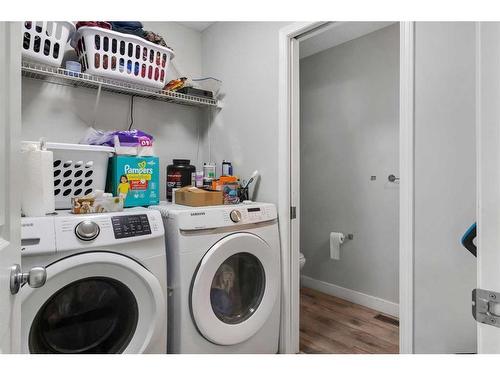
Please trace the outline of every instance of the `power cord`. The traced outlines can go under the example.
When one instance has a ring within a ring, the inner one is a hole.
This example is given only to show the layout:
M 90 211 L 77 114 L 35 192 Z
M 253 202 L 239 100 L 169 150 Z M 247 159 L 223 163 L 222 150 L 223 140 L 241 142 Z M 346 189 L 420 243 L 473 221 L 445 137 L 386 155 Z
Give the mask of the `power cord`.
M 130 109 L 130 123 L 128 129 L 129 132 L 132 128 L 134 121 L 134 95 L 131 96 Z

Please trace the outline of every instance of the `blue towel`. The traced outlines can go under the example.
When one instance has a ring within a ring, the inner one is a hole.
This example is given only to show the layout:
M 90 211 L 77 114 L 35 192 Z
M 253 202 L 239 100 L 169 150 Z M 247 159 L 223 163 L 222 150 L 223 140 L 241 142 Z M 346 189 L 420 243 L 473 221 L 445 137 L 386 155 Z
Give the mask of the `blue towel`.
M 140 37 L 144 37 L 144 32 L 142 23 L 137 21 L 121 21 L 117 22 L 108 22 L 112 25 L 112 30 L 118 32 L 122 33 L 135 35 Z
M 142 29 L 143 27 L 142 23 L 138 21 L 120 21 L 116 22 L 110 22 L 114 30 L 115 27 L 124 29 L 133 30 Z

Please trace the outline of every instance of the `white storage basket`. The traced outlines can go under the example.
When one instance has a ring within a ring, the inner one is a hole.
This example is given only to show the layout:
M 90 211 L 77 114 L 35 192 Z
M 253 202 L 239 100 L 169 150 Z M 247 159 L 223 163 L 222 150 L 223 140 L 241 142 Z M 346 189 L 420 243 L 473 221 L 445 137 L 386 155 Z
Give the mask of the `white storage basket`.
M 60 21 L 62 22 L 48 21 L 25 21 L 23 24 L 23 43 L 22 54 L 23 58 L 39 63 L 56 67 L 60 67 L 63 59 L 67 43 L 71 38 L 75 31 L 75 26 L 70 22 Z
M 117 32 L 97 27 L 80 27 L 76 33 L 72 43 L 78 55 L 83 70 L 87 73 L 111 79 L 124 81 L 139 85 L 161 89 L 165 86 L 167 69 L 174 52 L 171 49 L 157 45 L 137 36 Z
M 99 146 L 75 144 L 57 143 L 46 142 L 47 149 L 53 152 L 54 158 L 54 181 L 55 209 L 71 209 L 71 197 L 87 195 L 95 190 L 105 190 L 108 162 L 109 156 L 114 152 L 114 148 L 105 146 Z M 25 144 L 30 143 L 34 143 L 38 144 L 40 142 L 22 142 Z

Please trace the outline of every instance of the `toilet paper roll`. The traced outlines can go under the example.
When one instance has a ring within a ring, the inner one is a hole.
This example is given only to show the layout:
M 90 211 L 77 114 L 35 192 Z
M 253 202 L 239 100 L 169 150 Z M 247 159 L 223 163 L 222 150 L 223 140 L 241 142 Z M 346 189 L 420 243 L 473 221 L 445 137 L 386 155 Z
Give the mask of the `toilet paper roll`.
M 21 205 L 22 211 L 25 216 L 42 216 L 54 212 L 55 208 L 53 167 L 53 155 L 52 151 L 42 150 L 38 146 L 31 144 L 22 150 L 23 181 L 21 185 L 22 198 Z
M 339 232 L 331 232 L 330 235 L 330 258 L 334 260 L 339 260 L 340 258 L 340 247 L 343 242 L 344 242 L 345 238 L 344 234 Z

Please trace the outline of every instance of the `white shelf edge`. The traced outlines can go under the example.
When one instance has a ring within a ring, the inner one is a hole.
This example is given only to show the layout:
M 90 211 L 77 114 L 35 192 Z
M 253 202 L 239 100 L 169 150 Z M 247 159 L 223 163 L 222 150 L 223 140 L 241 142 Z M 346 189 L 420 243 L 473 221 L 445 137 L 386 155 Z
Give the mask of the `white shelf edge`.
M 202 107 L 213 107 L 222 108 L 222 102 L 215 99 L 206 98 L 189 95 L 171 91 L 157 90 L 142 86 L 120 81 L 108 79 L 84 73 L 77 73 L 61 68 L 52 67 L 26 61 L 23 61 L 21 67 L 22 75 L 27 78 L 43 81 L 48 83 L 96 89 L 98 89 L 100 85 L 102 89 L 109 92 L 146 98 L 161 101 L 184 105 Z

